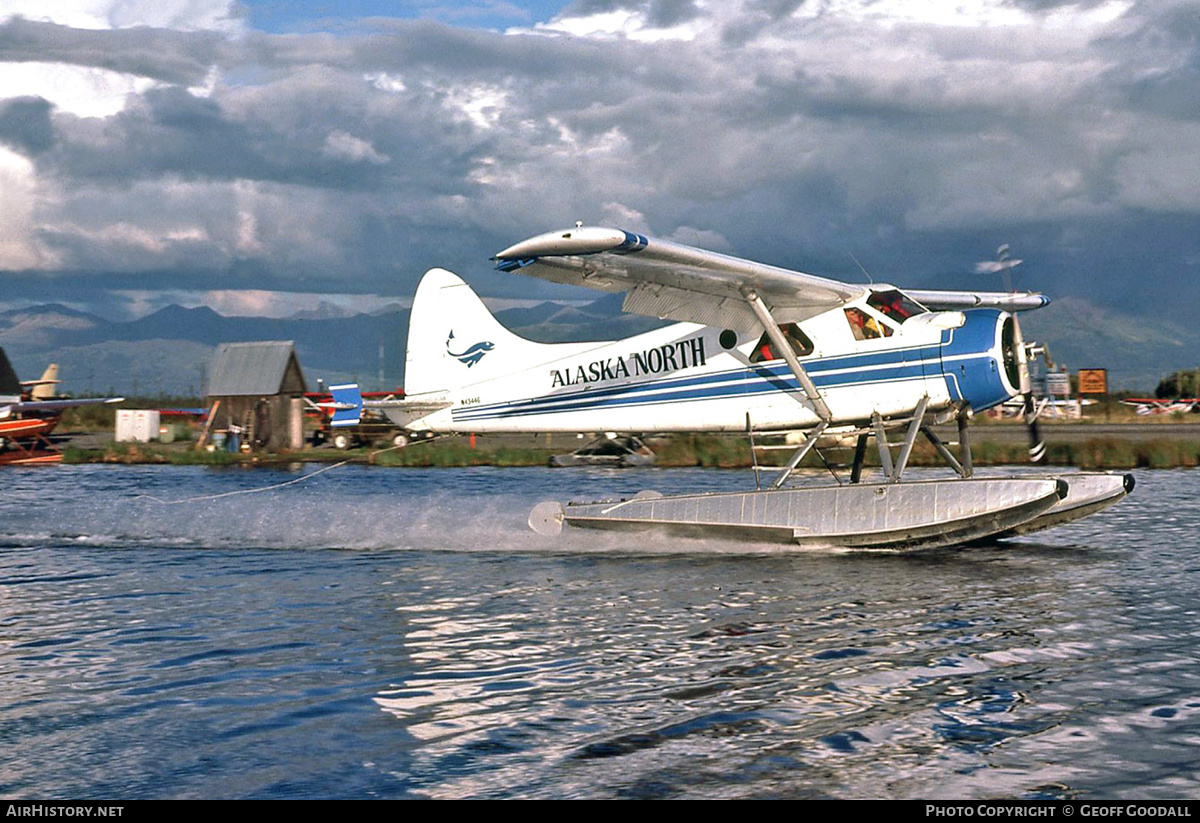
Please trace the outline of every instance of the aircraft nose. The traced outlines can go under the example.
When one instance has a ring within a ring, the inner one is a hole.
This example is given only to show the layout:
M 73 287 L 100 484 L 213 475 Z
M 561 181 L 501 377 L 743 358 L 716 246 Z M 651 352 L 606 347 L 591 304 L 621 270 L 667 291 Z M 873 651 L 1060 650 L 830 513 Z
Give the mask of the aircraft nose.
M 952 397 L 968 401 L 973 409 L 980 411 L 1002 403 L 1018 392 L 1019 380 L 1010 380 L 1006 352 L 1016 352 L 1006 339 L 1006 322 L 1012 318 L 1009 314 L 991 309 L 966 310 L 966 323 L 954 333 L 943 347 L 942 357 L 944 373 L 949 383 Z

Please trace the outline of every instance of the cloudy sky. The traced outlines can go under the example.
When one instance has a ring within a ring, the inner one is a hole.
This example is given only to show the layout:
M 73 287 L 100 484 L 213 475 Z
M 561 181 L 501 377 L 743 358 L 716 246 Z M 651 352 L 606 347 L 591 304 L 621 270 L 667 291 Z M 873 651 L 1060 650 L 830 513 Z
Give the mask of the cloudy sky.
M 225 313 L 287 311 L 323 294 L 358 304 L 409 297 L 421 272 L 434 265 L 456 270 L 486 294 L 519 298 L 552 293 L 540 282 L 493 272 L 487 257 L 518 239 L 578 221 L 608 224 L 842 279 L 862 281 L 857 259 L 876 279 L 907 285 L 999 287 L 998 276 L 974 271 L 1006 242 L 1023 261 L 1017 285 L 1194 322 L 1200 289 L 1200 0 L 445 0 L 0 0 L 0 307 L 55 300 L 121 317 L 170 302 L 207 302 Z

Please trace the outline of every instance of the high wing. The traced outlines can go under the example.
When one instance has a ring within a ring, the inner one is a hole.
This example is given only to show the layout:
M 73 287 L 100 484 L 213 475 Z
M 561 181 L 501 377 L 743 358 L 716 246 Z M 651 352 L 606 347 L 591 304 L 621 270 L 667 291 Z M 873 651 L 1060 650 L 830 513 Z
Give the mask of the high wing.
M 556 282 L 626 293 L 622 310 L 632 313 L 739 330 L 758 330 L 761 320 L 747 300 L 747 294 L 756 293 L 777 323 L 799 322 L 863 296 L 871 287 L 846 283 L 644 236 L 618 229 L 580 226 L 547 233 L 514 244 L 495 255 L 499 270 L 516 271 Z M 992 306 L 1011 311 L 1039 308 L 1050 301 L 1041 295 L 985 292 L 906 291 L 911 297 L 934 311 Z
M 978 292 L 904 289 L 905 293 L 929 309 L 937 311 L 962 310 L 976 308 L 995 308 L 1011 312 L 1031 310 L 1044 307 L 1051 302 L 1049 298 L 1039 293 L 1029 292 Z
M 749 330 L 759 328 L 759 320 L 747 303 L 746 292 L 756 292 L 778 322 L 800 322 L 865 294 L 866 286 L 853 285 L 615 229 L 581 226 L 544 234 L 513 245 L 495 256 L 501 271 L 516 271 L 556 282 L 615 292 L 626 292 L 622 310 L 632 313 L 699 323 L 709 326 Z
M 57 383 L 57 366 L 52 364 L 38 381 L 19 381 L 4 350 L 0 347 L 0 418 L 16 413 L 52 414 L 76 406 L 117 403 L 123 401 L 123 397 L 63 399 L 50 399 L 31 392 L 31 399 L 25 399 L 25 388 Z
M 0 398 L 0 411 L 25 413 L 34 412 L 60 412 L 68 408 L 90 405 L 113 404 L 123 402 L 125 397 L 109 397 L 105 398 L 68 398 L 40 401 L 26 401 L 16 400 L 12 402 L 4 402 L 3 398 Z

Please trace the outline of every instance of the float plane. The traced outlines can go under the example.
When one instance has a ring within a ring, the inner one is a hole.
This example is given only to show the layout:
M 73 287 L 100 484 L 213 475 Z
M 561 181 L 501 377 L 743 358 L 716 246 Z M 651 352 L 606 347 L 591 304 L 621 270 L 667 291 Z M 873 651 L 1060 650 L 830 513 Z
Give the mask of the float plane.
M 922 291 L 845 283 L 621 230 L 578 225 L 518 242 L 494 256 L 498 270 L 624 294 L 624 311 L 676 321 L 673 325 L 612 342 L 542 344 L 524 339 L 504 328 L 463 280 L 444 269 L 432 269 L 422 278 L 412 305 L 406 360 L 406 399 L 376 406 L 414 436 L 475 432 L 742 432 L 750 436 L 799 431 L 803 440 L 772 481 L 751 491 L 673 496 L 647 491 L 627 500 L 537 505 L 528 519 L 536 532 L 557 533 L 564 523 L 581 528 L 642 529 L 892 551 L 941 546 L 1028 532 L 1076 519 L 1118 501 L 1132 489 L 1132 476 L 1101 473 L 974 478 L 968 434 L 970 416 L 1023 394 L 1031 397 L 1028 361 L 1035 347 L 1023 341 L 1016 312 L 1040 308 L 1050 301 L 1038 293 Z M 849 476 L 824 487 L 789 484 L 800 461 L 833 436 L 856 444 Z M 911 450 L 920 435 L 927 438 L 958 476 L 936 480 L 902 480 Z M 863 463 L 872 440 L 883 472 L 882 482 L 863 482 Z M 932 423 L 958 421 L 958 455 L 935 434 Z M 1044 450 L 1033 424 L 1033 458 Z
M 123 397 L 93 398 L 58 398 L 54 396 L 54 386 L 60 382 L 57 378 L 58 369 L 56 364 L 51 364 L 39 380 L 19 381 L 4 351 L 0 347 L 0 465 L 24 465 L 62 462 L 62 453 L 49 442 L 48 435 L 57 426 L 64 410 L 85 405 L 120 403 Z

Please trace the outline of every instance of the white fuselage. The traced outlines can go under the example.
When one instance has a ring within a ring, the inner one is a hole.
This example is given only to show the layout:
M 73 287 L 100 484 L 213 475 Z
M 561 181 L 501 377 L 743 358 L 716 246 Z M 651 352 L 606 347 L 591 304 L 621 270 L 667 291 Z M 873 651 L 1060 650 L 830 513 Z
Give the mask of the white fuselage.
M 766 430 L 805 428 L 819 420 L 782 358 L 751 362 L 758 335 L 734 333 L 690 323 L 681 323 L 615 342 L 539 346 L 548 357 L 513 371 L 463 383 L 434 397 L 450 405 L 409 427 L 444 432 L 719 431 Z M 908 323 L 887 338 L 855 340 L 840 309 L 806 321 L 801 327 L 816 344 L 812 354 L 798 358 L 817 385 L 836 422 L 862 422 L 876 413 L 884 418 L 905 414 L 927 396 L 929 411 L 945 408 L 956 399 L 943 371 L 943 341 L 954 332 L 927 324 Z M 446 370 L 471 368 L 447 357 Z

